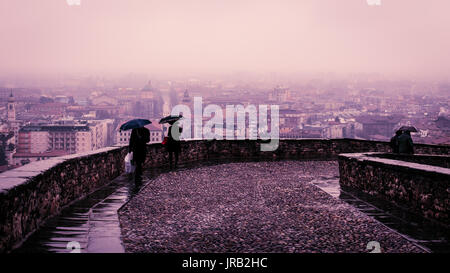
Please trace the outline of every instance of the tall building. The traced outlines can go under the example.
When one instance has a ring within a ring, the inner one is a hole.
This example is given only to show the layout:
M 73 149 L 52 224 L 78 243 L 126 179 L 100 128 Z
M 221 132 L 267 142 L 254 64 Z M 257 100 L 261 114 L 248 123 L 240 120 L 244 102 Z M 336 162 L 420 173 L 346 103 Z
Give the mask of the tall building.
M 49 140 L 50 150 L 63 150 L 71 154 L 76 153 L 77 149 L 76 140 L 78 132 L 90 132 L 90 128 L 86 125 L 59 125 L 53 126 L 44 126 L 43 129 L 49 131 Z
M 11 90 L 7 103 L 7 120 L 6 120 L 8 127 L 8 131 L 14 133 L 13 137 L 8 141 L 16 146 L 17 146 L 18 142 L 18 134 L 21 122 L 17 120 L 16 115 L 16 103 L 12 92 Z
M 24 153 L 42 153 L 46 152 L 50 150 L 49 139 L 49 131 L 44 130 L 42 126 L 25 126 L 19 130 L 18 141 L 17 152 Z
M 39 125 L 40 126 L 31 125 L 25 126 L 20 129 L 18 136 L 18 147 L 17 152 L 14 156 L 14 160 L 15 164 L 23 164 L 38 160 L 42 160 L 51 157 L 85 152 L 94 150 L 111 145 L 110 141 L 111 127 L 113 120 L 99 120 L 76 122 L 72 120 L 67 121 L 59 121 L 55 124 Z
M 139 117 L 146 118 L 146 119 L 158 117 L 162 114 L 162 109 L 163 103 L 162 99 L 160 95 L 152 86 L 150 80 L 148 84 L 141 89 L 139 101 L 136 102 L 134 108 L 133 115 Z
M 184 90 L 186 91 L 184 92 L 182 100 L 183 104 L 189 104 L 193 101 L 192 100 L 189 95 L 188 90 Z
M 270 94 L 269 98 L 270 100 L 278 103 L 287 102 L 290 100 L 291 96 L 290 92 L 288 88 L 284 87 L 277 86 L 277 87 L 273 89 L 273 90 Z
M 12 91 L 8 99 L 7 106 L 7 121 L 10 122 L 15 122 L 16 120 L 16 105 L 14 97 Z

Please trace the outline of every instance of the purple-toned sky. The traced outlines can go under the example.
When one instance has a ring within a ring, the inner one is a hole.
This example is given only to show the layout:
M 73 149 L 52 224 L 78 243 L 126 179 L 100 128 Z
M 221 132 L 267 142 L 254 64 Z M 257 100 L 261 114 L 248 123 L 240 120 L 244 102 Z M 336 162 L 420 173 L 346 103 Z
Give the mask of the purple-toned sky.
M 281 72 L 378 72 L 385 74 L 450 77 L 450 0 L 381 0 L 381 6 L 369 6 L 366 0 L 202 0 L 81 0 L 81 6 L 69 6 L 66 0 L 0 0 L 0 73 L 51 73 L 70 72 L 99 73 L 158 72 L 167 74 L 187 71 L 196 73 L 209 72 L 251 71 L 258 72 L 276 71 Z

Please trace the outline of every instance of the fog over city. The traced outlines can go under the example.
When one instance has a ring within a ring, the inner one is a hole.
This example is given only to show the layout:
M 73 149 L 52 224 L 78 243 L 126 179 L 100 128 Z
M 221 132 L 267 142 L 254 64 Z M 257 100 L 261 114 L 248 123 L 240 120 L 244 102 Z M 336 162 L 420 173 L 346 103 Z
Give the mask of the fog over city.
M 247 72 L 274 72 L 282 74 L 313 73 L 378 73 L 391 77 L 413 77 L 421 79 L 448 79 L 450 72 L 450 20 L 448 16 L 450 2 L 446 0 L 382 0 L 380 6 L 370 6 L 366 0 L 327 0 L 277 1 L 169 0 L 165 1 L 145 0 L 82 0 L 80 5 L 69 5 L 66 0 L 0 0 L 0 72 L 3 77 L 14 75 L 51 75 L 63 73 L 88 73 L 120 75 L 124 73 L 143 73 L 168 76 L 191 74 Z

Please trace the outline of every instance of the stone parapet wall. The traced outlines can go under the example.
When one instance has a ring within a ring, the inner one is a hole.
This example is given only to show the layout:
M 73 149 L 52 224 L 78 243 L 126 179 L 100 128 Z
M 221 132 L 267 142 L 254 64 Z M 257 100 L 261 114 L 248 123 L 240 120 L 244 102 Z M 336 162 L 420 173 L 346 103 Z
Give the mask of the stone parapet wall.
M 265 152 L 261 151 L 261 140 L 216 140 L 208 141 L 204 140 L 190 141 L 183 141 L 181 147 L 180 162 L 185 162 L 214 159 L 251 158 L 264 160 L 279 159 L 310 160 L 337 159 L 338 154 L 345 153 L 372 152 L 390 152 L 389 142 L 346 139 L 301 139 L 297 140 L 293 139 L 280 140 L 278 149 L 272 152 Z M 148 146 L 148 151 L 147 166 L 158 166 L 167 164 L 168 155 L 164 147 L 160 144 L 154 144 Z M 414 146 L 417 153 L 441 155 L 448 155 L 450 152 L 450 146 L 426 145 L 421 144 Z
M 74 155 L 35 162 L 13 170 L 5 172 L 0 174 L 0 252 L 7 251 L 39 227 L 46 219 L 59 213 L 63 207 L 108 183 L 123 172 L 124 165 L 123 160 L 125 150 L 120 148 L 106 148 L 98 151 L 79 155 Z
M 436 220 L 445 225 L 449 226 L 450 196 L 450 169 L 441 167 L 383 158 L 378 158 L 376 154 L 358 153 L 356 154 L 342 154 L 339 156 L 340 182 L 341 187 L 346 187 L 360 191 L 386 200 L 406 209 L 411 212 L 421 215 L 429 219 Z M 450 161 L 450 156 L 446 156 L 446 161 Z M 418 162 L 424 159 L 419 158 Z

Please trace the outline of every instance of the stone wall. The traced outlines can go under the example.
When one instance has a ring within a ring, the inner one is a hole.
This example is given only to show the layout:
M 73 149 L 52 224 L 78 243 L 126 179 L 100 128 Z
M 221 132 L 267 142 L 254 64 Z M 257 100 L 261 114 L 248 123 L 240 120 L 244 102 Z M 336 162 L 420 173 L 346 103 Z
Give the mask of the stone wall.
M 388 159 L 399 160 L 409 162 L 429 165 L 441 167 L 446 168 L 450 168 L 450 163 L 449 156 L 447 155 L 438 155 L 420 154 L 416 154 L 412 155 L 408 154 L 403 154 L 383 153 L 376 153 L 368 156 L 371 156 Z
M 40 226 L 46 219 L 57 214 L 65 206 L 106 184 L 122 173 L 124 168 L 123 159 L 126 150 L 119 148 L 107 148 L 91 153 L 74 155 L 35 162 L 13 170 L 5 172 L 0 174 L 0 252 L 7 251 Z
M 339 156 L 340 182 L 341 187 L 355 189 L 379 198 L 384 199 L 417 214 L 439 222 L 445 225 L 450 225 L 449 217 L 450 205 L 450 169 L 441 167 L 408 162 L 404 161 L 382 158 L 378 158 L 376 154 L 358 153 L 356 154 L 343 154 Z M 450 161 L 450 156 L 446 156 L 446 161 Z M 424 159 L 420 157 L 418 161 Z
M 370 152 L 391 152 L 388 142 L 347 139 L 304 139 L 298 140 L 290 139 L 280 140 L 278 149 L 272 152 L 262 152 L 260 148 L 261 144 L 261 140 L 238 140 L 230 141 L 226 140 L 198 141 L 192 141 L 182 142 L 182 151 L 180 157 L 180 162 L 186 162 L 202 160 L 221 159 L 232 159 L 247 158 L 263 160 L 291 159 L 298 160 L 310 160 L 337 159 L 338 154 L 345 153 Z M 168 156 L 164 147 L 160 144 L 154 144 L 148 146 L 148 153 L 147 166 L 158 166 L 167 164 L 168 160 Z M 448 155 L 450 152 L 450 146 L 427 145 L 419 144 L 414 146 L 416 153 L 442 155 Z
M 63 207 L 106 184 L 123 172 L 124 166 L 123 160 L 127 152 L 127 147 L 118 148 L 111 147 L 92 152 L 61 157 L 33 163 L 0 174 L 0 252 L 4 252 L 9 250 L 20 242 L 50 217 L 59 213 Z M 330 140 L 324 139 L 303 139 L 299 140 L 280 140 L 279 148 L 272 152 L 261 152 L 261 141 L 240 140 L 232 141 L 223 140 L 219 141 L 183 141 L 180 163 L 205 160 L 225 159 L 236 160 L 245 159 L 268 160 L 288 159 L 301 160 L 310 160 L 337 159 L 338 154 L 343 153 L 366 152 L 372 151 L 383 152 L 389 152 L 389 144 L 385 142 L 343 139 Z M 148 156 L 145 166 L 148 168 L 168 165 L 168 155 L 164 147 L 160 144 L 148 145 Z M 450 146 L 416 145 L 415 149 L 418 153 L 449 154 Z

